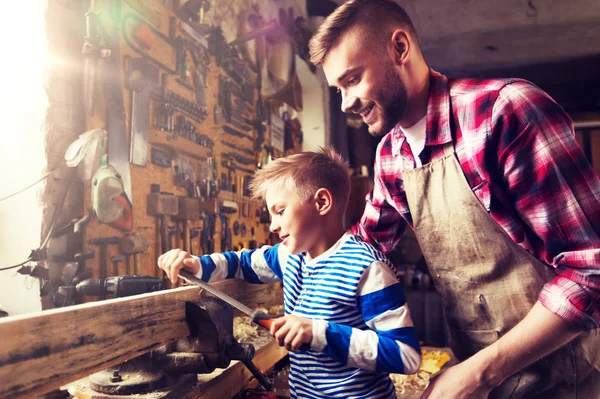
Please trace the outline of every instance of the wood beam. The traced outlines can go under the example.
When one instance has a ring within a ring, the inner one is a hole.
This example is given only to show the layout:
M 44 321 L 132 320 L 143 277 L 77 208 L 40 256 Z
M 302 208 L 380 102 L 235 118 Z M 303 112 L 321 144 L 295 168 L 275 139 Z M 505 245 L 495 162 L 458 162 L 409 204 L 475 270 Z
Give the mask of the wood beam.
M 176 339 L 190 335 L 185 316 L 185 302 L 199 299 L 199 287 L 191 286 L 182 288 L 123 298 L 109 300 L 44 311 L 39 313 L 0 319 L 0 398 L 29 398 L 38 396 L 80 378 L 131 359 Z

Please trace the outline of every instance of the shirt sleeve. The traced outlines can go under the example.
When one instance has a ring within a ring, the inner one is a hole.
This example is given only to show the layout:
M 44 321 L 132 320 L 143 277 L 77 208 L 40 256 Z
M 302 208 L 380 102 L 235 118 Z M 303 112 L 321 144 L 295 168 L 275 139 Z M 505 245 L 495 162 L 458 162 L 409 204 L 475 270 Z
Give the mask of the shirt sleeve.
M 358 287 L 358 306 L 369 329 L 363 330 L 329 321 L 319 320 L 313 321 L 313 338 L 310 348 L 322 351 L 340 363 L 358 368 L 380 372 L 389 372 L 405 374 L 415 374 L 421 365 L 421 352 L 402 286 L 389 266 L 382 262 L 376 261 L 370 265 L 363 275 Z
M 216 253 L 209 255 L 197 256 L 201 265 L 196 277 L 208 282 L 210 281 L 214 282 L 232 278 L 242 279 L 248 282 L 258 284 L 279 281 L 283 280 L 283 272 L 289 253 L 286 246 L 277 243 L 275 246 L 264 246 L 258 249 L 226 252 L 222 253 Z
M 572 122 L 564 110 L 543 92 L 535 86 L 523 81 L 505 86 L 500 92 L 492 112 L 492 126 L 493 138 L 499 142 L 498 165 L 509 200 L 519 216 L 533 233 L 531 250 L 537 257 L 555 268 L 556 277 L 543 288 L 539 300 L 546 308 L 567 321 L 584 329 L 598 328 L 600 321 L 600 181 L 575 139 Z
M 374 167 L 374 186 L 372 191 L 365 197 L 366 202 L 364 211 L 360 221 L 350 229 L 353 234 L 358 236 L 384 253 L 389 253 L 394 249 L 400 240 L 406 228 L 407 224 L 402 216 L 388 201 L 388 191 L 382 178 L 385 168 L 384 162 L 392 162 L 393 158 L 390 154 L 385 155 L 384 152 L 391 151 L 391 144 L 386 141 L 382 141 L 378 147 Z

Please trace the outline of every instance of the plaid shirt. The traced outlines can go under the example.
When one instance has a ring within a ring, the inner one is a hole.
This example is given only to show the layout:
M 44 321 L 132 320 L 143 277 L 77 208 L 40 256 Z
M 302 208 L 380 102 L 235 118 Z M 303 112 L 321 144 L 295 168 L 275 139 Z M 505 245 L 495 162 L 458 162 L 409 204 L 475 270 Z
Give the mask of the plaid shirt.
M 556 277 L 544 287 L 538 299 L 544 306 L 563 319 L 584 329 L 598 328 L 600 321 L 600 181 L 576 141 L 571 120 L 561 107 L 539 88 L 524 80 L 450 80 L 431 69 L 425 148 L 421 155 L 424 164 L 444 156 L 443 145 L 455 138 L 454 147 L 468 184 L 494 220 L 506 231 L 513 241 L 542 261 L 554 268 Z M 399 153 L 405 169 L 414 168 L 415 160 L 400 128 L 395 127 L 381 140 L 376 153 L 374 188 L 366 197 L 366 206 L 362 219 L 351 231 L 388 253 L 397 245 L 407 226 L 412 226 L 412 219 L 402 185 L 389 183 L 402 178 L 400 166 L 395 158 Z

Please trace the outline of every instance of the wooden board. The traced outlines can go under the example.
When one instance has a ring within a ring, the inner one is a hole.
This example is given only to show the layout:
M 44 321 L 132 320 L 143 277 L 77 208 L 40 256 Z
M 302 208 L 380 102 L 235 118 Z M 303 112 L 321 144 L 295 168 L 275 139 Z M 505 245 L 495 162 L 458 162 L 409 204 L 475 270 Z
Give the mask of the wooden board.
M 185 302 L 199 298 L 200 289 L 195 286 L 130 297 L 84 304 L 70 307 L 45 311 L 37 314 L 0 319 L 0 394 L 0 398 L 31 398 L 57 388 L 62 385 L 133 358 L 173 340 L 190 334 L 185 318 Z

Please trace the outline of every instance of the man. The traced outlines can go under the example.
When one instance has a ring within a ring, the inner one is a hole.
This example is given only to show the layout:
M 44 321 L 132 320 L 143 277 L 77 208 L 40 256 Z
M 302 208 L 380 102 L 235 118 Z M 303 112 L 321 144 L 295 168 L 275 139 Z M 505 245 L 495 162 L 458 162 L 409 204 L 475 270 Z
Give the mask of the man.
M 395 247 L 407 226 L 413 228 L 445 307 L 453 351 L 461 362 L 433 380 L 422 398 L 537 398 L 600 398 L 600 182 L 575 141 L 572 122 L 560 106 L 533 84 L 519 79 L 491 80 L 450 80 L 426 66 L 415 30 L 406 12 L 391 0 L 352 0 L 340 6 L 325 21 L 310 41 L 311 62 L 322 67 L 329 84 L 341 92 L 343 112 L 360 114 L 374 136 L 385 135 L 378 146 L 375 164 L 374 190 L 367 196 L 366 212 L 352 231 L 386 252 Z

